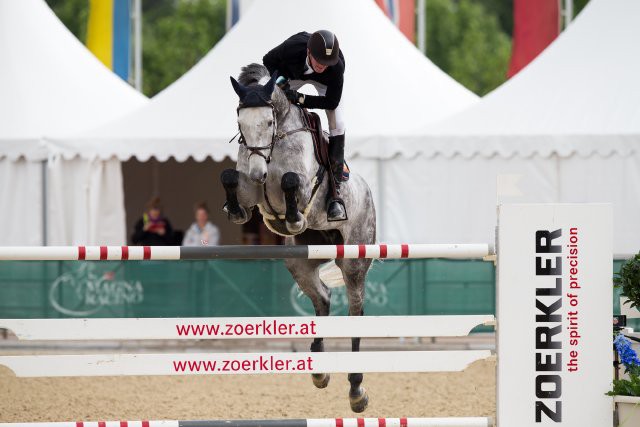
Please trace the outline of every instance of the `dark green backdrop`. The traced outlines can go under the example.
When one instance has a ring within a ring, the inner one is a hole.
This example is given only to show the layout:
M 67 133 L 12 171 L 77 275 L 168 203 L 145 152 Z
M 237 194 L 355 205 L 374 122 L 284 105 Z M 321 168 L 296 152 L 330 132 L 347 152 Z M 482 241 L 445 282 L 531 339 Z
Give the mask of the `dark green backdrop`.
M 278 316 L 313 314 L 311 304 L 301 295 L 281 261 L 277 261 L 79 262 L 0 262 L 0 318 L 107 317 Z M 365 315 L 443 314 L 478 314 L 495 313 L 495 273 L 493 263 L 478 261 L 424 260 L 389 260 L 375 262 L 368 276 Z M 337 288 L 332 294 L 332 314 L 346 314 L 347 303 L 344 288 Z M 621 262 L 615 261 L 612 273 L 619 270 Z M 620 307 L 614 294 L 616 313 Z

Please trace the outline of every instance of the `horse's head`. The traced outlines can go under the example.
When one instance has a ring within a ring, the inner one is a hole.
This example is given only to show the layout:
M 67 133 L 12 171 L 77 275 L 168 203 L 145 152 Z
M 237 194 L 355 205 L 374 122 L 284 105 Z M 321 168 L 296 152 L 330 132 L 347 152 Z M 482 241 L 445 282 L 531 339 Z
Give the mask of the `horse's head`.
M 277 76 L 275 72 L 263 86 L 259 84 L 247 86 L 242 85 L 231 76 L 231 83 L 240 100 L 238 108 L 238 123 L 241 136 L 241 142 L 249 152 L 249 176 L 254 182 L 262 184 L 266 181 L 267 173 L 267 167 L 275 141 L 276 129 L 276 115 L 271 98 L 274 90 Z

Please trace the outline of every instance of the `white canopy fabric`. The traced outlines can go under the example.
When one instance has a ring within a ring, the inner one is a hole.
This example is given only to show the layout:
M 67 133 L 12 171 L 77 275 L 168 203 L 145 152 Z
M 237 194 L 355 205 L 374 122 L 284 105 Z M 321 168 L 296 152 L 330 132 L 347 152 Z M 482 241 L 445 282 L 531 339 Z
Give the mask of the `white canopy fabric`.
M 264 54 L 291 35 L 304 29 L 311 31 L 327 27 L 336 33 L 346 58 L 345 88 L 343 94 L 347 135 L 347 152 L 353 156 L 359 153 L 359 144 L 376 135 L 382 137 L 417 127 L 421 123 L 433 122 L 460 111 L 474 103 L 477 97 L 457 83 L 431 63 L 400 33 L 371 0 L 264 0 L 255 3 L 232 30 L 192 69 L 143 108 L 120 119 L 82 134 L 56 141 L 66 159 L 79 155 L 86 158 L 108 159 L 114 156 L 124 161 L 134 156 L 143 161 L 153 156 L 162 162 L 172 156 L 182 162 L 190 156 L 199 161 L 209 157 L 219 161 L 226 156 L 236 158 L 237 146 L 227 142 L 237 131 L 236 113 L 237 97 L 230 84 L 229 76 L 237 76 L 242 66 L 252 62 L 261 62 Z
M 372 156 L 391 159 L 386 165 L 387 187 L 383 190 L 399 221 L 388 224 L 387 235 L 391 240 L 428 241 L 485 241 L 494 235 L 496 192 L 501 202 L 608 202 L 614 205 L 614 251 L 619 254 L 637 253 L 640 248 L 640 104 L 640 55 L 635 54 L 640 38 L 640 2 L 633 0 L 592 0 L 565 32 L 524 70 L 473 106 L 436 124 L 404 134 L 391 143 L 379 141 L 370 143 L 368 151 Z M 416 207 L 416 198 L 423 200 L 422 206 Z M 393 190 L 393 185 L 405 190 L 401 193 Z
M 41 160 L 47 157 L 42 145 L 43 137 L 67 134 L 91 128 L 126 114 L 143 105 L 146 99 L 104 66 L 69 32 L 43 0 L 1 0 L 0 5 L 0 55 L 3 65 L 0 70 L 0 157 L 7 157 L 13 160 L 23 156 L 28 160 Z
M 565 157 L 576 154 L 587 156 L 597 153 L 601 155 L 626 154 L 637 150 L 640 132 L 640 55 L 635 54 L 640 38 L 640 2 L 632 0 L 592 0 L 565 32 L 522 71 L 473 106 L 436 124 L 425 124 L 422 128 L 406 133 L 384 156 L 403 155 L 410 158 L 417 154 L 449 156 L 459 154 L 468 157 L 476 155 L 524 156 L 556 154 Z
M 51 152 L 46 141 L 47 137 L 77 132 L 94 127 L 139 108 L 147 102 L 145 98 L 116 76 L 95 58 L 63 25 L 43 0 L 0 0 L 0 57 L 3 61 L 0 70 L 0 174 L 4 177 L 0 192 L 3 208 L 0 212 L 0 245 L 42 245 L 42 195 L 43 169 L 40 164 Z M 48 199 L 53 202 L 64 193 L 76 204 L 82 204 L 94 189 L 87 189 L 78 181 L 63 184 L 53 179 L 48 179 Z M 48 230 L 53 234 L 49 241 L 55 243 L 58 232 L 64 234 L 65 212 L 49 205 L 50 220 L 59 225 Z M 121 205 L 109 205 L 110 215 L 121 216 L 124 222 L 124 211 Z M 123 230 L 112 230 L 104 236 L 105 241 L 113 241 L 113 235 L 123 234 Z M 87 233 L 83 233 L 72 240 L 80 242 Z M 112 183 L 106 182 L 101 188 L 110 188 Z M 60 244 L 72 243 L 63 239 Z

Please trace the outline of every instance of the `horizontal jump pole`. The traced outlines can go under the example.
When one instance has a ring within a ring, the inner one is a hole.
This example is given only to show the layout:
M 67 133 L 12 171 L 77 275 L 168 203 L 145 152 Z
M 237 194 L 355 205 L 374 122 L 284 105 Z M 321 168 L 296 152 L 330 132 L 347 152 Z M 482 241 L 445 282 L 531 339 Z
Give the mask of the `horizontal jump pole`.
M 257 317 L 219 318 L 144 318 L 66 319 L 0 319 L 0 329 L 9 329 L 21 340 L 121 340 L 176 339 L 188 340 L 199 339 L 312 338 L 348 338 L 352 337 L 375 338 L 400 337 L 450 337 L 467 336 L 474 327 L 481 325 L 494 325 L 495 319 L 493 315 L 444 315 L 440 316 L 372 316 L 300 317 L 275 317 L 261 318 Z
M 449 372 L 462 371 L 471 363 L 491 357 L 491 350 L 462 350 L 460 351 L 383 351 L 361 352 L 230 353 L 124 354 L 23 355 L 17 356 L 0 356 L 0 364 L 9 368 L 19 377 L 57 377 L 155 375 L 210 375 L 320 373 L 379 372 Z
M 338 259 L 342 258 L 353 259 L 358 258 L 381 259 L 424 258 L 469 259 L 482 259 L 493 254 L 493 250 L 490 244 L 381 244 L 375 245 L 233 245 L 200 247 L 168 246 L 40 246 L 0 247 L 0 260 L 26 261 L 47 260 L 55 261 L 88 260 L 94 261 L 105 260 L 115 261 L 138 260 L 199 260 L 222 259 Z
M 16 427 L 20 426 L 27 427 L 490 427 L 494 426 L 493 419 L 485 417 L 451 417 L 449 418 L 338 418 L 316 419 L 294 419 L 242 420 L 208 420 L 186 421 L 126 421 L 66 422 L 11 423 L 0 423 L 0 427 Z

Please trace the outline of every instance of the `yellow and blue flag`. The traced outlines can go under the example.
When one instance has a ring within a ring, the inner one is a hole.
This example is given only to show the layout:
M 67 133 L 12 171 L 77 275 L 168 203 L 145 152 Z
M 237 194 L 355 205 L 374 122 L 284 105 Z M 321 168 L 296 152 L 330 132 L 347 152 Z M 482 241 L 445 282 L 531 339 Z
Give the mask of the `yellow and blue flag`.
M 130 30 L 131 26 L 130 13 L 130 0 L 90 0 L 90 9 L 87 33 L 87 47 L 109 68 L 126 81 L 129 77 L 130 59 Z

